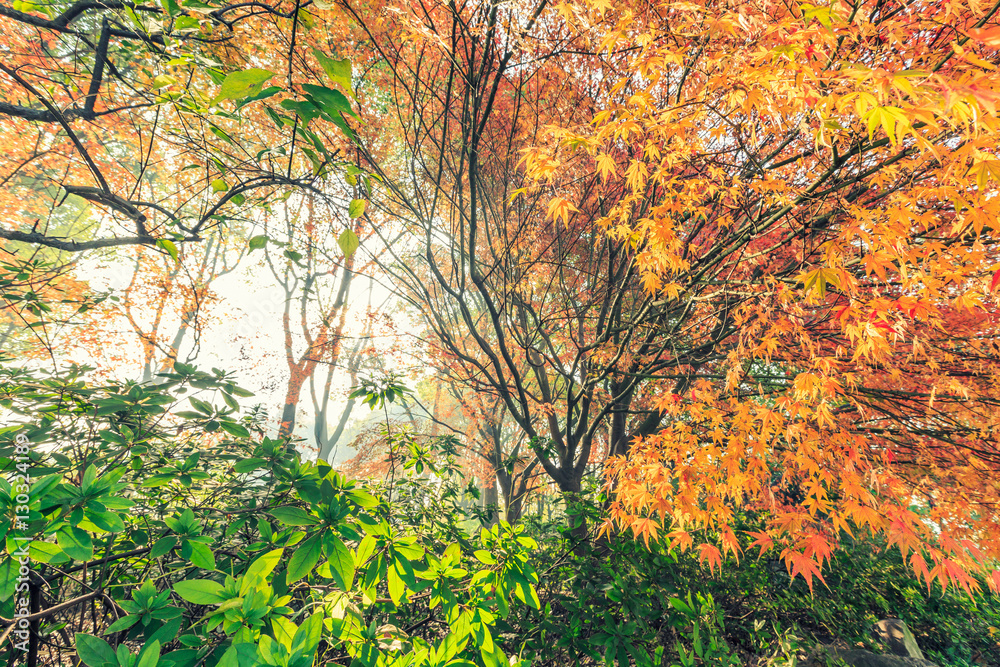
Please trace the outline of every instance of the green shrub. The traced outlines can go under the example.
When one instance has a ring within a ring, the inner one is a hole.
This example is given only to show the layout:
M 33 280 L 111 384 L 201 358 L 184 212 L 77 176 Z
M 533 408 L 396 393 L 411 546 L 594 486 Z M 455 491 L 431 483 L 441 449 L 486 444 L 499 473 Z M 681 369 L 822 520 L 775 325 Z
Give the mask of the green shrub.
M 501 524 L 472 537 L 449 521 L 421 529 L 388 506 L 379 489 L 348 480 L 327 465 L 304 462 L 287 442 L 263 437 L 256 413 L 240 419 L 237 398 L 249 396 L 221 371 L 207 373 L 179 364 L 155 384 L 87 384 L 84 368 L 50 376 L 11 368 L 1 371 L 0 404 L 19 422 L 0 430 L 0 465 L 7 480 L 0 487 L 0 532 L 8 536 L 0 566 L 0 615 L 11 620 L 28 606 L 34 638 L 22 641 L 15 624 L 2 663 L 9 666 L 25 652 L 40 664 L 63 664 L 77 658 L 89 667 L 250 667 L 307 667 L 312 664 L 509 666 L 514 663 L 497 627 L 518 606 L 538 606 L 529 554 L 535 544 L 521 529 Z M 440 480 L 420 479 L 412 466 L 401 475 L 410 496 L 440 493 Z M 25 577 L 21 577 L 22 553 L 27 552 Z

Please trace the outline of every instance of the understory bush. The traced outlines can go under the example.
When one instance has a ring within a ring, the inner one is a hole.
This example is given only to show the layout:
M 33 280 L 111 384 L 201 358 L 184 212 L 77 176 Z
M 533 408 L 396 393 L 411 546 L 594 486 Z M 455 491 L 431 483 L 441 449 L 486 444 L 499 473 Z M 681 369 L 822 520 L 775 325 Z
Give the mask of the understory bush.
M 7 539 L 0 567 L 0 615 L 4 620 L 1 664 L 53 665 L 82 663 L 88 667 L 307 667 L 312 664 L 505 666 L 520 664 L 515 642 L 504 642 L 498 628 L 514 606 L 538 606 L 529 554 L 535 544 L 522 528 L 499 524 L 472 536 L 459 531 L 454 485 L 442 483 L 454 470 L 447 461 L 434 484 L 425 477 L 423 502 L 434 502 L 445 521 L 431 526 L 408 523 L 405 513 L 392 512 L 382 489 L 347 480 L 326 464 L 303 461 L 287 442 L 264 437 L 258 413 L 239 418 L 237 398 L 248 396 L 222 371 L 205 373 L 179 363 L 154 384 L 89 384 L 81 367 L 53 376 L 9 367 L 0 376 L 0 404 L 7 411 L 8 425 L 0 431 L 0 531 Z
M 266 437 L 260 410 L 239 411 L 239 400 L 249 397 L 228 374 L 179 365 L 150 384 L 90 382 L 83 367 L 52 374 L 9 367 L 0 371 L 0 401 L 7 425 L 0 430 L 0 533 L 7 537 L 0 563 L 0 667 L 77 664 L 93 667 L 308 667 L 312 665 L 393 666 L 628 665 L 656 667 L 707 665 L 792 665 L 812 644 L 838 642 L 881 650 L 868 630 L 880 618 L 899 617 L 908 623 L 928 657 L 943 665 L 1000 665 L 996 628 L 1000 626 L 1000 604 L 994 597 L 928 589 L 909 572 L 900 554 L 874 543 L 845 541 L 813 593 L 778 561 L 744 556 L 710 572 L 689 555 L 615 534 L 596 536 L 602 508 L 597 479 L 587 494 L 569 500 L 552 519 L 528 514 L 516 527 L 497 521 L 469 500 L 473 492 L 457 463 L 455 438 L 421 438 L 405 430 L 386 431 L 391 467 L 382 479 L 351 481 L 326 464 L 304 461 L 289 442 Z M 398 386 L 370 387 L 366 403 L 384 402 Z M 590 526 L 590 539 L 580 540 L 579 525 Z
M 971 597 L 961 590 L 930 588 L 916 578 L 897 551 L 876 543 L 846 539 L 811 592 L 802 578 L 791 579 L 783 562 L 773 557 L 730 559 L 712 573 L 690 553 L 681 554 L 653 541 L 649 546 L 621 534 L 596 540 L 582 553 L 567 549 L 568 531 L 562 524 L 525 517 L 538 541 L 539 594 L 544 612 L 522 611 L 536 620 L 524 622 L 536 638 L 530 645 L 541 664 L 728 665 L 792 665 L 817 644 L 843 644 L 880 652 L 887 650 L 871 633 L 872 625 L 883 618 L 901 618 L 909 625 L 927 658 L 943 666 L 1000 665 L 1000 598 L 982 591 Z M 598 500 L 573 510 L 593 520 L 600 516 Z

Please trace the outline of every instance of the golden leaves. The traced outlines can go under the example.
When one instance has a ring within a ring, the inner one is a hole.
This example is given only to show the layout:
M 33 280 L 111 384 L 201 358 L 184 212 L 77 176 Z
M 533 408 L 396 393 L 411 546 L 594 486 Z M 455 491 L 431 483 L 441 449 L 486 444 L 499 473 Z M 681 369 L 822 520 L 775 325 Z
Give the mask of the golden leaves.
M 565 226 L 569 226 L 570 214 L 579 212 L 579 209 L 565 199 L 560 197 L 553 197 L 550 202 L 545 216 L 555 221 L 561 220 Z
M 630 456 L 609 466 L 615 490 L 614 524 L 643 540 L 667 539 L 678 548 L 695 550 L 711 570 L 745 547 L 779 550 L 790 572 L 814 584 L 842 535 L 879 535 L 906 554 L 913 569 L 929 581 L 968 587 L 983 558 L 1000 558 L 1000 531 L 976 519 L 1000 505 L 1000 489 L 991 484 L 1000 468 L 972 455 L 979 448 L 994 449 L 1000 394 L 999 253 L 992 239 L 1000 228 L 1000 172 L 996 28 L 964 30 L 978 19 L 962 6 L 870 19 L 868 12 L 805 3 L 783 11 L 751 0 L 737 7 L 666 2 L 663 17 L 636 13 L 594 37 L 618 48 L 615 77 L 593 117 L 591 152 L 606 228 L 631 253 L 645 289 L 665 301 L 690 310 L 671 343 L 683 350 L 701 340 L 707 361 L 674 369 L 678 375 L 702 378 L 683 390 L 657 383 L 651 402 L 665 414 L 666 429 L 635 444 Z M 750 509 L 767 518 L 753 534 L 734 534 L 733 516 Z M 963 45 L 926 39 L 945 24 L 972 38 Z M 712 337 L 720 322 L 732 326 L 725 336 Z
M 992 180 L 1000 185 L 1000 160 L 996 159 L 984 159 L 975 163 L 969 170 L 969 174 L 975 176 L 976 187 L 981 191 L 985 189 L 988 180 Z
M 872 108 L 863 116 L 863 120 L 867 123 L 867 127 L 869 140 L 873 140 L 876 129 L 881 128 L 890 140 L 891 144 L 895 146 L 902 142 L 904 135 L 911 129 L 911 124 L 905 113 L 897 107 L 886 106 Z
M 804 290 L 819 299 L 823 299 L 826 295 L 827 287 L 829 285 L 836 287 L 840 287 L 840 272 L 830 268 L 823 267 L 801 274 L 796 280 L 803 284 Z

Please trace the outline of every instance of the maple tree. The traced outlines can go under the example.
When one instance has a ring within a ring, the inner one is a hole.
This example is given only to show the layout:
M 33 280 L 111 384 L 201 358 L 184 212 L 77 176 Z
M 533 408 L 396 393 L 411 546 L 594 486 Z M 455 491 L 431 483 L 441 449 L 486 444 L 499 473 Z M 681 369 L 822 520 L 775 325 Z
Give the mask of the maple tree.
M 584 168 L 599 178 L 610 203 L 597 226 L 628 251 L 673 343 L 655 390 L 664 428 L 634 441 L 625 455 L 610 460 L 611 522 L 647 541 L 661 537 L 682 548 L 694 548 L 713 569 L 725 554 L 740 556 L 748 544 L 735 528 L 742 515 L 756 517 L 764 526 L 750 536 L 754 547 L 779 549 L 791 572 L 812 584 L 844 535 L 876 535 L 898 550 L 927 581 L 973 589 L 1000 553 L 997 487 L 998 356 L 996 287 L 999 281 L 997 114 L 1000 31 L 997 4 L 858 2 L 819 4 L 668 2 L 650 4 L 593 2 L 561 5 L 560 12 L 605 64 L 600 101 L 589 123 L 560 123 L 525 160 L 539 190 L 555 194 L 551 207 L 573 211 L 558 191 Z M 994 571 L 988 585 L 997 590 L 1000 574 Z

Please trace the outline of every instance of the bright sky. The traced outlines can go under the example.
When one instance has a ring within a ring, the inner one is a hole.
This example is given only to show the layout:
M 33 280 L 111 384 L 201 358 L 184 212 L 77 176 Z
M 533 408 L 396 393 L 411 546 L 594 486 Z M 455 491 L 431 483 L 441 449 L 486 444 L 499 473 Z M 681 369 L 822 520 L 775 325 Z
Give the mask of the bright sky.
M 246 254 L 236 270 L 213 281 L 212 286 L 221 300 L 210 308 L 195 365 L 205 370 L 215 367 L 235 373 L 239 385 L 255 394 L 253 398 L 243 399 L 240 406 L 247 408 L 259 403 L 265 407 L 275 427 L 283 404 L 289 372 L 285 359 L 282 323 L 285 294 L 266 264 L 263 250 Z M 408 345 L 415 330 L 408 317 L 398 311 L 397 302 L 386 287 L 376 284 L 369 296 L 369 280 L 360 278 L 353 281 L 346 330 L 348 336 L 359 336 L 369 297 L 374 306 L 385 302 Z M 78 358 L 77 360 L 102 367 L 107 374 L 122 379 L 140 379 L 142 375 L 140 340 L 123 317 L 113 325 L 118 336 L 130 349 L 122 350 L 117 343 L 112 346 L 114 352 L 133 361 L 114 364 L 106 360 Z M 121 298 L 133 275 L 132 263 L 120 260 L 111 263 L 85 259 L 79 266 L 78 275 L 87 279 L 94 290 L 110 290 Z M 328 431 L 332 433 L 346 403 L 350 380 L 345 372 L 336 372 L 331 391 Z M 296 434 L 311 441 L 314 417 L 308 382 L 300 397 Z M 179 316 L 175 308 L 164 315 L 161 331 L 169 338 L 176 329 Z M 293 304 L 293 341 L 296 358 L 305 346 L 297 324 L 297 304 Z M 367 407 L 357 406 L 353 412 L 345 434 L 355 425 L 371 417 Z M 338 461 L 349 457 L 351 452 L 342 438 L 338 445 Z M 188 334 L 181 348 L 181 360 L 191 352 L 193 339 Z M 326 370 L 321 368 L 316 373 L 317 390 L 321 392 Z M 376 341 L 379 347 L 391 345 L 393 341 L 385 338 Z M 395 361 L 388 365 L 396 370 L 408 370 Z M 349 349 L 353 341 L 348 340 L 345 346 Z M 340 361 L 346 362 L 346 350 Z

